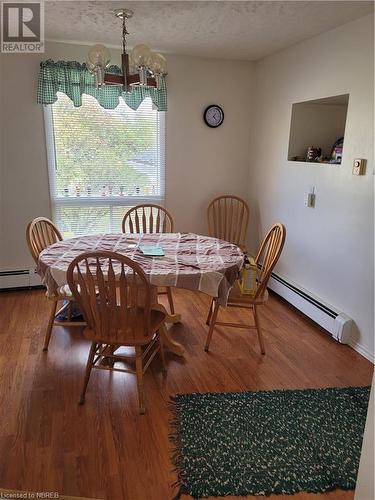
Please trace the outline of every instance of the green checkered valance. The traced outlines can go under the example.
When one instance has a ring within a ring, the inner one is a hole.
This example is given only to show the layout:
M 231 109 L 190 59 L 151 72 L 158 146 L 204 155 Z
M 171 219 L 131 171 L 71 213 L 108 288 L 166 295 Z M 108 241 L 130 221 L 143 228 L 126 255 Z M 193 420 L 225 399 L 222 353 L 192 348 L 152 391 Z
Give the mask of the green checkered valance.
M 128 106 L 135 111 L 146 97 L 151 97 L 153 103 L 159 111 L 167 111 L 167 92 L 165 78 L 162 79 L 161 88 L 157 89 L 148 87 L 134 86 L 131 92 L 123 92 L 122 87 L 111 85 L 104 86 L 96 89 L 95 78 L 88 70 L 85 64 L 81 64 L 75 61 L 61 61 L 55 62 L 51 60 L 41 62 L 38 81 L 37 102 L 41 104 L 51 104 L 57 101 L 57 92 L 63 92 L 73 101 L 74 106 L 78 107 L 82 105 L 82 94 L 87 94 L 93 96 L 103 108 L 110 109 L 116 108 L 119 103 L 119 97 L 122 97 Z M 110 73 L 121 74 L 121 69 L 117 66 L 110 66 L 107 71 Z

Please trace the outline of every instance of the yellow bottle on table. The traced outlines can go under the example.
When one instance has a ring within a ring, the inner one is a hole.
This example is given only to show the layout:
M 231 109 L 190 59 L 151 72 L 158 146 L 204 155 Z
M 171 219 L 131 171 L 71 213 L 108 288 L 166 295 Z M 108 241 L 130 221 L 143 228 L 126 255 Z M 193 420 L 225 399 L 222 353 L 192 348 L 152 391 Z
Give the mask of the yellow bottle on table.
M 256 291 L 257 266 L 255 262 L 253 257 L 248 257 L 250 256 L 245 255 L 244 263 L 241 272 L 241 277 L 239 281 L 239 287 L 242 294 L 250 295 L 254 295 Z

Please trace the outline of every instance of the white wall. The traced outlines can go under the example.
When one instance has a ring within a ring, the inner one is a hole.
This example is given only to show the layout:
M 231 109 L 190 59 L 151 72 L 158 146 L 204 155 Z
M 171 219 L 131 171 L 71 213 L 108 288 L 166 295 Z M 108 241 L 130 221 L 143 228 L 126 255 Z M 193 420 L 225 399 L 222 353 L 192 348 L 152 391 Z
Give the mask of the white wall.
M 173 73 L 169 70 L 168 81 L 169 88 L 168 102 L 171 112 L 167 112 L 167 203 L 176 215 L 178 227 L 189 228 L 202 232 L 206 231 L 206 213 L 207 201 L 220 194 L 235 193 L 248 200 L 248 184 L 250 149 L 250 131 L 254 92 L 253 87 L 254 77 L 253 64 L 188 58 L 177 58 L 172 60 Z M 204 124 L 202 118 L 202 111 L 207 105 L 217 103 L 223 107 L 225 117 L 223 125 L 216 129 L 211 129 Z M 189 78 L 188 91 L 185 82 L 187 69 L 194 78 Z
M 168 55 L 168 110 L 166 124 L 166 170 L 167 174 L 166 191 L 166 206 L 174 216 L 176 231 L 206 232 L 205 208 L 212 197 L 224 193 L 230 192 L 247 198 L 248 170 L 250 151 L 250 121 L 253 93 L 253 65 L 249 63 Z M 28 221 L 36 216 L 43 215 L 50 216 L 50 208 L 42 107 L 36 103 L 37 76 L 40 60 L 51 59 L 77 60 L 84 63 L 88 51 L 87 47 L 68 44 L 48 43 L 46 53 L 42 55 L 2 55 L 3 84 L 1 116 L 1 122 L 6 125 L 3 137 L 4 158 L 2 163 L 3 177 L 1 188 L 3 195 L 3 221 L 7 223 L 0 236 L 3 253 L 0 270 L 29 268 L 32 264 L 25 243 L 25 228 Z M 205 107 L 214 102 L 224 108 L 225 118 L 223 125 L 214 131 L 203 124 L 202 113 Z M 119 51 L 111 50 L 113 62 L 119 64 Z
M 2 201 L 2 224 L 0 238 L 2 250 L 2 260 L 0 264 L 0 270 L 28 269 L 32 267 L 32 260 L 27 251 L 25 236 L 27 222 L 36 216 L 43 215 L 50 216 L 50 210 L 44 133 L 42 108 L 36 104 L 36 86 L 37 70 L 40 57 L 33 55 L 13 55 L 3 54 L 1 58 L 2 84 L 1 122 L 2 126 L 2 176 L 0 201 Z
M 2 187 L 3 183 L 3 179 L 2 177 L 4 160 L 3 159 L 4 154 L 3 141 L 3 132 L 4 124 L 1 118 L 2 112 L 0 111 L 0 270 L 1 268 L 1 262 L 3 261 L 2 257 L 3 253 L 3 237 L 2 239 L 3 231 L 3 218 L 2 214 L 3 206 L 3 194 L 2 196 L 3 191 Z M 2 83 L 3 79 L 2 66 L 2 59 L 3 55 L 0 51 L 0 110 L 2 110 L 3 108 L 4 95 L 2 91 Z
M 252 240 L 253 249 L 268 226 L 277 221 L 283 222 L 287 229 L 287 240 L 277 271 L 351 316 L 356 322 L 355 340 L 369 353 L 374 353 L 374 327 L 373 316 L 374 306 L 373 273 L 374 245 L 373 216 L 373 128 L 374 86 L 373 17 L 370 15 L 301 43 L 260 61 L 256 67 L 256 127 L 254 131 L 249 190 L 253 208 L 257 216 L 257 237 Z M 292 103 L 350 93 L 346 127 L 343 161 L 341 166 L 319 165 L 287 161 L 289 131 Z M 368 160 L 366 175 L 357 177 L 351 175 L 353 159 L 360 157 Z M 311 186 L 315 186 L 316 208 L 305 208 L 303 204 L 304 194 Z

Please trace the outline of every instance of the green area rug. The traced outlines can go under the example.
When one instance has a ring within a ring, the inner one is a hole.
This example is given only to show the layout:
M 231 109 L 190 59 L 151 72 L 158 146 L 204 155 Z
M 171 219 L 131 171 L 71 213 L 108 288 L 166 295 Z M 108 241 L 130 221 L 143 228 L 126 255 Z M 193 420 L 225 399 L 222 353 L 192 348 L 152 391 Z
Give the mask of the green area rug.
M 297 390 L 279 390 L 263 392 L 190 394 L 177 395 L 172 400 L 171 406 L 174 413 L 172 440 L 175 446 L 174 461 L 178 475 L 179 496 L 184 493 L 196 498 L 211 496 L 291 494 L 301 491 L 322 492 L 337 489 L 355 489 L 370 389 L 367 387 Z

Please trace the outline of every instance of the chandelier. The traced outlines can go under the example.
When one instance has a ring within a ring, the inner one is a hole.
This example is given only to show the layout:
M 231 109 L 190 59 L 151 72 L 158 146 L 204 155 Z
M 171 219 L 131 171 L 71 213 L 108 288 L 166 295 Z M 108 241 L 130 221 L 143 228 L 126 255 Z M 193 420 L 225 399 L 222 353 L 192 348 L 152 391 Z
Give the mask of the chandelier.
M 160 89 L 162 77 L 166 75 L 166 60 L 161 54 L 151 51 L 149 47 L 143 44 L 135 46 L 128 55 L 126 48 L 127 43 L 126 36 L 129 34 L 126 27 L 126 21 L 133 16 L 133 11 L 128 9 L 123 8 L 114 10 L 114 15 L 122 20 L 122 45 L 123 51 L 121 57 L 122 74 L 106 73 L 110 60 L 110 54 L 107 48 L 103 45 L 98 44 L 93 46 L 90 50 L 88 54 L 86 65 L 90 73 L 94 74 L 96 86 L 100 87 L 104 85 L 113 85 L 122 86 L 125 92 L 130 92 L 133 86 L 155 87 Z

